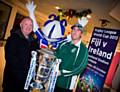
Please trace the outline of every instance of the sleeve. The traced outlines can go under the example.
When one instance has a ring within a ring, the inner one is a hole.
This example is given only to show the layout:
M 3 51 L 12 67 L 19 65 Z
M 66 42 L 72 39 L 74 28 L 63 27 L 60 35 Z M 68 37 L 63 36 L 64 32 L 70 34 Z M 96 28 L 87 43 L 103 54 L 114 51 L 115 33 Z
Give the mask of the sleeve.
M 82 62 L 79 67 L 74 68 L 73 70 L 69 72 L 63 73 L 63 71 L 60 72 L 65 76 L 70 76 L 77 75 L 82 73 L 86 67 L 88 62 L 88 49 L 86 47 L 86 49 L 83 60 L 82 61 Z
M 60 53 L 62 49 L 62 47 L 68 42 L 64 41 L 62 42 L 61 42 L 55 51 L 54 54 L 59 60 L 60 57 Z
M 54 54 L 58 59 L 59 57 L 59 56 L 60 44 L 56 50 L 55 50 Z
M 34 39 L 31 43 L 31 49 L 34 50 L 40 49 L 39 44 L 40 44 L 38 39 Z
M 24 57 L 25 53 L 19 50 L 23 49 L 22 50 L 24 49 L 19 45 L 22 44 L 22 45 L 24 44 L 20 43 L 20 39 L 16 37 L 11 37 L 11 38 L 7 40 L 7 42 L 5 46 L 5 57 L 7 69 L 10 69 L 8 71 L 10 75 L 15 77 L 17 79 L 22 82 L 24 80 L 26 73 L 27 75 L 27 71 L 29 67 L 30 66 L 26 66 L 28 65 L 28 60 L 27 62 L 28 57 L 27 59 L 25 55 Z M 28 54 L 27 52 L 26 54 Z
M 8 63 L 12 65 L 16 65 L 18 60 L 16 54 L 17 56 L 17 45 L 15 40 L 10 38 L 8 38 L 8 39 L 5 46 L 5 55 L 6 63 Z

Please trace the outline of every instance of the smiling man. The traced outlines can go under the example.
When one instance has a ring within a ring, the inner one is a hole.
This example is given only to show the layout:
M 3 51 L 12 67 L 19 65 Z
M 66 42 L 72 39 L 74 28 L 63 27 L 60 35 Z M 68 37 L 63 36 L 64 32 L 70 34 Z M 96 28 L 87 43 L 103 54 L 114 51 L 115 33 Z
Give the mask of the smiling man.
M 56 56 L 62 60 L 62 61 L 59 68 L 59 74 L 56 84 L 55 91 L 53 92 L 72 92 L 76 83 L 76 80 L 79 75 L 83 72 L 87 65 L 88 59 L 88 50 L 81 40 L 82 35 L 84 31 L 83 27 L 78 23 L 74 25 L 70 28 L 72 29 L 71 34 L 71 41 L 67 42 L 64 42 L 60 44 L 55 53 Z
M 19 27 L 14 28 L 11 30 L 11 34 L 10 37 L 8 37 L 5 47 L 5 57 L 6 63 L 4 72 L 3 85 L 3 92 L 27 92 L 24 89 L 24 87 L 25 83 L 29 68 L 30 64 L 31 56 L 31 51 L 34 50 L 40 46 L 38 44 L 37 46 L 37 41 L 32 37 L 31 33 L 33 29 L 33 25 L 32 20 L 28 17 L 26 17 L 20 22 Z

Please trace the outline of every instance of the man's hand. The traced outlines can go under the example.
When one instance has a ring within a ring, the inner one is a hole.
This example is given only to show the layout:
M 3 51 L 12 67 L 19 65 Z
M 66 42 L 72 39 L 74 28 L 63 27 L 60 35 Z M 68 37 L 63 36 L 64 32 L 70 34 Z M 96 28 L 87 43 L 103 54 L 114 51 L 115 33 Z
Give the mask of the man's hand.
M 61 71 L 59 70 L 58 72 L 58 76 L 60 76 L 61 75 Z

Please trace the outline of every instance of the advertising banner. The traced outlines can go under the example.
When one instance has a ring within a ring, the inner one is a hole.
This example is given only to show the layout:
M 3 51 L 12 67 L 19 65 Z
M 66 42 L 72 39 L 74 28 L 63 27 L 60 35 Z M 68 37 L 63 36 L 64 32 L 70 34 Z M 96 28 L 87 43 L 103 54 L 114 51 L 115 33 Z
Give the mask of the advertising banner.
M 88 48 L 88 64 L 86 69 L 83 74 L 84 75 L 81 75 L 80 79 L 79 79 L 77 87 L 76 92 L 101 92 L 102 89 L 105 81 L 106 76 L 114 54 L 118 41 L 120 33 L 120 30 L 109 29 L 105 28 L 101 28 L 95 27 L 92 34 L 90 42 Z

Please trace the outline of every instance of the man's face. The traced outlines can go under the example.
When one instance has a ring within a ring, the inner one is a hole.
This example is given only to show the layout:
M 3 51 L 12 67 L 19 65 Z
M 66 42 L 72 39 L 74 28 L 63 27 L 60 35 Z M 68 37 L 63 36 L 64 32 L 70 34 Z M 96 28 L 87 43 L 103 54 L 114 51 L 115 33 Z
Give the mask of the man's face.
M 20 24 L 21 30 L 25 37 L 27 36 L 32 32 L 33 28 L 32 20 L 28 18 L 26 18 L 22 20 Z
M 72 31 L 71 32 L 71 36 L 72 40 L 80 40 L 80 39 L 82 35 L 82 33 L 78 27 L 74 27 Z

